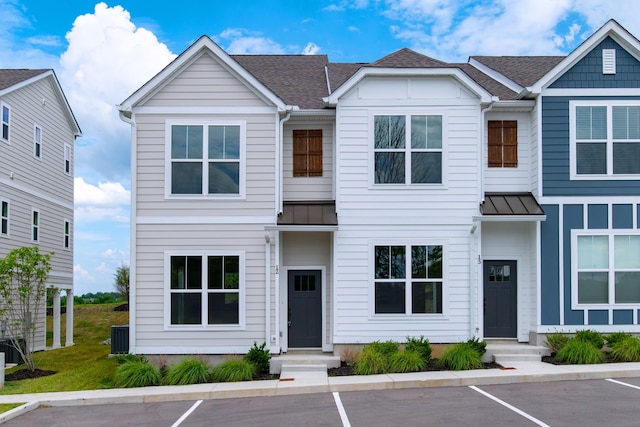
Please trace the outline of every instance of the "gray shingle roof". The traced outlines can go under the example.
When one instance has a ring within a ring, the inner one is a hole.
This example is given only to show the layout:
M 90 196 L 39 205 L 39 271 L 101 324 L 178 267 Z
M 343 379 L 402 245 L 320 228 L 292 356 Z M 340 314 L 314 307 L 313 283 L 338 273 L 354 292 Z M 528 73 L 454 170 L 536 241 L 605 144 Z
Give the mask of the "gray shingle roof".
M 490 68 L 502 74 L 511 80 L 523 87 L 530 87 L 566 57 L 562 56 L 472 56 L 472 58 Z
M 3 90 L 40 74 L 50 71 L 49 69 L 0 69 L 0 90 Z
M 403 48 L 367 65 L 374 67 L 403 68 L 446 68 L 451 65 L 421 54 L 407 48 Z

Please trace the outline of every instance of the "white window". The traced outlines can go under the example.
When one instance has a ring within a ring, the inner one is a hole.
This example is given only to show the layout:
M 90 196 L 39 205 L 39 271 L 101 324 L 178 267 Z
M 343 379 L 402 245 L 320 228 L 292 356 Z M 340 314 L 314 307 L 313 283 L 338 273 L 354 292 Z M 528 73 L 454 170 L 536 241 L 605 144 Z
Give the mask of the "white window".
M 32 212 L 32 242 L 38 242 L 40 238 L 39 232 L 40 230 L 40 214 L 39 210 L 33 209 Z
M 64 222 L 63 227 L 64 238 L 63 236 L 63 248 L 66 249 L 70 249 L 71 240 L 71 222 L 65 218 Z
M 373 248 L 374 308 L 374 314 L 443 314 L 443 245 L 377 245 Z
M 571 101 L 570 106 L 571 164 L 571 175 L 573 179 L 637 179 L 640 174 L 640 102 L 634 101 L 611 101 L 607 102 L 589 101 Z
M 64 170 L 66 174 L 70 175 L 71 173 L 71 147 L 69 144 L 65 144 L 64 147 Z
M 381 115 L 373 117 L 374 127 L 373 131 L 374 159 L 374 184 L 441 184 L 443 169 L 443 121 L 441 115 Z
M 9 208 L 9 200 L 0 199 L 0 236 L 5 237 L 9 237 L 9 217 L 10 213 Z
M 1 104 L 2 128 L 1 132 L 1 136 L 2 140 L 8 143 L 10 139 L 10 115 L 11 117 L 10 107 L 5 104 Z
M 34 125 L 34 155 L 37 159 L 41 159 L 42 141 L 42 130 L 38 125 Z
M 215 329 L 226 329 L 244 326 L 244 253 L 215 253 L 167 253 L 165 260 L 166 264 L 165 269 L 167 284 L 166 305 L 167 325 L 172 326 L 203 327 Z
M 245 127 L 244 123 L 207 123 L 203 124 L 193 123 L 169 123 L 167 129 L 167 194 L 173 196 L 196 196 L 201 195 L 226 198 L 244 196 L 244 161 Z
M 573 284 L 574 300 L 579 307 L 590 306 L 601 308 L 609 306 L 630 305 L 640 308 L 640 234 L 631 232 L 624 232 L 617 230 L 597 232 L 593 230 L 573 231 L 572 252 L 574 257 Z

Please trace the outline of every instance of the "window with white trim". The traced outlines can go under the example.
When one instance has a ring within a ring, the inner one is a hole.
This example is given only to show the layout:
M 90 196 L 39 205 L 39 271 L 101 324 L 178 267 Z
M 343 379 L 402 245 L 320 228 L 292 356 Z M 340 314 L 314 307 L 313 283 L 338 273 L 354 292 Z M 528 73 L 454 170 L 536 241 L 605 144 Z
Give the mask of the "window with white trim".
M 1 132 L 1 136 L 2 140 L 8 143 L 10 136 L 10 118 L 11 114 L 10 107 L 3 103 L 0 108 L 1 108 L 2 128 Z
M 40 237 L 39 230 L 40 232 L 40 214 L 39 210 L 33 209 L 32 212 L 32 242 L 38 242 Z
M 71 147 L 69 144 L 65 144 L 64 147 L 64 170 L 66 174 L 70 175 L 71 173 Z
M 63 225 L 63 248 L 66 249 L 70 249 L 70 245 L 71 241 L 70 239 L 71 235 L 71 223 L 69 220 L 65 219 Z
M 570 106 L 572 169 L 572 177 L 578 179 L 583 178 L 637 179 L 640 174 L 640 102 L 634 101 L 611 101 L 607 102 L 591 101 L 572 101 Z
M 38 125 L 34 125 L 34 157 L 38 159 L 41 159 L 42 142 L 42 130 Z
M 242 322 L 242 290 L 244 286 L 244 258 L 242 254 L 170 254 L 168 258 L 169 300 L 169 316 L 168 325 L 217 326 L 240 326 Z
M 374 259 L 372 264 L 374 268 L 374 314 L 443 314 L 443 259 L 443 245 L 376 245 L 374 249 Z
M 374 125 L 374 184 L 441 184 L 443 167 L 443 136 L 442 115 L 382 115 L 373 117 Z
M 169 195 L 243 196 L 244 176 L 243 154 L 244 150 L 244 124 L 174 124 L 169 125 L 167 142 L 169 163 L 167 166 L 168 188 Z
M 575 255 L 576 261 L 573 278 L 575 285 L 574 289 L 577 305 L 621 305 L 630 304 L 640 307 L 640 234 L 624 233 L 617 230 L 613 233 L 593 233 L 593 229 L 575 233 L 572 249 Z
M 9 201 L 4 199 L 0 199 L 0 236 L 7 237 L 9 236 Z

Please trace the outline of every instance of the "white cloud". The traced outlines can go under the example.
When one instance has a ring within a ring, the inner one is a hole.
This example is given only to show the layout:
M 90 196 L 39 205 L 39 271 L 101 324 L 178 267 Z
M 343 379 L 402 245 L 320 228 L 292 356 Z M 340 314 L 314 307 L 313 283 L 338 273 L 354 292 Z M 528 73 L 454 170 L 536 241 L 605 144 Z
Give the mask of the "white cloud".
M 109 182 L 105 183 L 100 183 L 96 186 L 86 183 L 82 177 L 78 177 L 74 179 L 74 201 L 76 206 L 88 205 L 109 206 L 113 206 L 129 204 L 130 200 L 130 191 L 125 189 L 120 183 Z
M 117 249 L 108 249 L 101 253 L 101 257 L 110 261 L 115 261 L 120 263 L 124 262 L 127 258 L 127 256 L 124 251 Z
M 94 283 L 97 280 L 90 273 L 78 264 L 76 264 L 73 269 L 74 273 L 74 282 L 79 282 L 86 281 Z
M 320 50 L 320 47 L 315 44 L 316 43 L 309 42 L 305 47 L 302 52 L 303 55 L 313 55 L 317 54 Z
M 285 53 L 285 49 L 278 43 L 268 38 L 263 37 L 261 33 L 240 28 L 228 28 L 213 39 L 222 44 L 226 44 L 225 51 L 231 54 L 280 54 Z

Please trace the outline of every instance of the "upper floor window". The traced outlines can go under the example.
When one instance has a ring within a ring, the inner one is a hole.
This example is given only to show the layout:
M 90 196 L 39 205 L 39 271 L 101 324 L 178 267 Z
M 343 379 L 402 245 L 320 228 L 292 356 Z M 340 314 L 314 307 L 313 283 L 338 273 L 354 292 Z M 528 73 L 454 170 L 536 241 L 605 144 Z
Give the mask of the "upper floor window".
M 71 173 L 71 147 L 69 144 L 65 144 L 64 147 L 64 169 L 65 173 L 70 175 Z
M 517 167 L 518 163 L 517 148 L 518 148 L 517 139 L 517 120 L 488 121 L 488 167 Z
M 5 236 L 5 237 L 9 236 L 9 201 L 0 199 L 0 236 Z
M 38 125 L 34 125 L 34 157 L 38 158 L 39 159 L 41 158 L 42 142 L 42 130 Z
M 10 130 L 10 107 L 5 104 L 1 104 L 2 116 L 2 138 L 5 142 L 9 142 Z
M 315 130 L 293 130 L 293 177 L 318 177 L 322 176 L 323 170 L 323 146 L 322 129 Z
M 193 124 L 170 124 L 168 147 L 170 163 L 167 172 L 169 195 L 243 195 L 243 175 L 244 127 L 239 124 L 209 125 Z
M 71 225 L 70 221 L 65 219 L 64 221 L 63 230 L 64 235 L 63 240 L 63 248 L 66 249 L 70 249 L 70 241 L 71 229 Z
M 602 178 L 623 179 L 631 177 L 635 180 L 640 173 L 640 103 L 636 102 L 612 101 L 606 103 L 593 101 L 571 102 L 570 114 L 571 128 L 572 178 L 590 178 L 595 177 Z
M 39 233 L 40 229 L 40 213 L 38 210 L 34 209 L 32 211 L 32 241 L 34 242 L 38 242 L 40 237 Z
M 394 115 L 392 116 L 374 116 L 374 184 L 442 184 L 443 138 L 442 115 Z
M 443 245 L 383 245 L 374 247 L 374 314 L 426 314 L 443 313 L 443 299 L 442 295 L 443 287 Z

